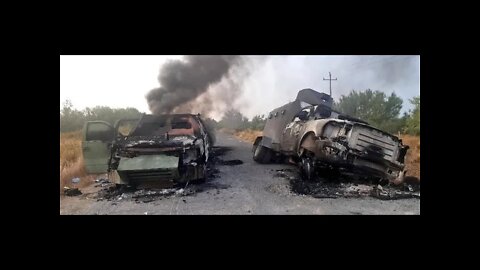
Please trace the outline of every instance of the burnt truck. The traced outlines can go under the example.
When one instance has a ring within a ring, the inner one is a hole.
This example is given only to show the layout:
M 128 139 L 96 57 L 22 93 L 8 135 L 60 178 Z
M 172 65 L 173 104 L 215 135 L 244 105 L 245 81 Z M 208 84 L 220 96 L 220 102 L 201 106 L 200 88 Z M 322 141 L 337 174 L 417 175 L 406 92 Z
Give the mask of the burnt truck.
M 86 171 L 92 174 L 108 173 L 112 183 L 135 186 L 139 184 L 155 182 L 165 180 L 175 183 L 184 183 L 204 180 L 206 176 L 206 166 L 209 159 L 210 150 L 213 144 L 213 136 L 209 131 L 199 115 L 187 114 L 153 115 L 144 114 L 138 119 L 123 119 L 116 122 L 113 126 L 109 123 L 101 121 L 93 121 L 85 123 L 83 130 L 82 148 Z
M 294 101 L 276 109 L 269 113 L 263 132 L 263 136 L 257 137 L 253 146 L 253 159 L 259 163 L 268 163 L 280 157 L 288 157 L 300 166 L 304 179 L 312 180 L 320 168 L 332 169 L 337 172 L 343 172 L 364 177 L 372 177 L 388 180 L 396 183 L 404 181 L 404 159 L 409 146 L 404 146 L 398 137 L 376 128 L 361 120 L 341 113 L 331 108 L 334 101 L 330 95 L 317 92 L 311 89 L 304 89 L 299 91 L 297 97 Z

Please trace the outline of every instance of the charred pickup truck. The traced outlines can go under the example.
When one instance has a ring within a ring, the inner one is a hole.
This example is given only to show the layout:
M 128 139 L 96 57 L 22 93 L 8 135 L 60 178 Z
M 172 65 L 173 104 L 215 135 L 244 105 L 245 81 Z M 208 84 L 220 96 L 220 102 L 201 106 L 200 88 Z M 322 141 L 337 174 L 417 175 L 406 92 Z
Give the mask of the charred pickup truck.
M 332 109 L 333 99 L 328 94 L 316 92 L 310 88 L 299 91 L 296 100 L 272 111 L 269 115 L 262 136 L 256 138 L 253 147 L 253 159 L 260 163 L 267 163 L 278 157 L 289 157 L 300 165 L 304 178 L 309 180 L 313 178 L 317 168 L 323 167 L 355 174 L 360 176 L 384 179 L 395 182 L 403 182 L 404 172 L 404 159 L 408 146 L 404 146 L 399 138 L 376 128 L 361 120 L 341 113 Z
M 213 138 L 209 133 L 199 115 L 185 114 L 159 115 L 144 115 L 139 119 L 123 119 L 116 122 L 114 126 L 102 121 L 87 122 L 84 126 L 82 147 L 85 164 L 87 172 L 96 174 L 103 173 L 109 173 L 114 183 L 135 186 L 139 184 L 167 180 L 177 183 L 185 183 L 191 180 L 202 181 L 206 176 L 206 166 L 209 159 L 209 153 L 213 143 Z M 123 134 L 121 128 L 130 125 L 129 131 Z

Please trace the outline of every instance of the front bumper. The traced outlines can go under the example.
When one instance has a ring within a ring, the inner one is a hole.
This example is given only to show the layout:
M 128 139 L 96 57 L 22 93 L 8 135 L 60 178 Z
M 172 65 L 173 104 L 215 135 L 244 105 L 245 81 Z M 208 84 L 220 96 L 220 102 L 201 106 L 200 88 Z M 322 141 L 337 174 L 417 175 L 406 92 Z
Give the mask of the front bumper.
M 131 158 L 123 157 L 119 160 L 119 164 L 116 170 L 116 183 L 123 184 L 135 184 L 160 181 L 169 181 L 181 183 L 185 183 L 191 180 L 202 178 L 205 170 L 204 166 L 195 162 L 190 162 L 187 164 L 183 164 L 181 157 L 170 155 L 165 155 L 141 155 Z
M 318 164 L 327 164 L 331 166 L 345 169 L 354 172 L 363 176 L 369 176 L 385 178 L 392 180 L 397 178 L 403 176 L 404 163 L 396 161 L 393 162 L 385 159 L 376 153 L 369 153 L 357 151 L 348 147 L 346 143 L 335 142 L 330 140 L 317 140 L 314 152 L 314 161 Z

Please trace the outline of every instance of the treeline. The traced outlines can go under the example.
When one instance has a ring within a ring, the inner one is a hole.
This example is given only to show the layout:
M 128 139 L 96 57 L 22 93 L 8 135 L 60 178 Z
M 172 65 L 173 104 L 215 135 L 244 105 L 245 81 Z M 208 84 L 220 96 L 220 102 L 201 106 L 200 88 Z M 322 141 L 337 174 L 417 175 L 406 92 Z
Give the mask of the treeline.
M 384 92 L 368 90 L 362 91 L 353 91 L 346 95 L 342 95 L 340 99 L 334 103 L 334 109 L 348 115 L 353 116 L 366 121 L 373 126 L 391 133 L 395 134 L 399 132 L 414 135 L 420 135 L 420 98 L 419 96 L 409 100 L 414 108 L 400 116 L 400 112 L 403 105 L 403 100 L 394 93 L 387 95 Z M 85 121 L 89 121 L 100 120 L 109 122 L 113 124 L 117 120 L 123 118 L 135 118 L 140 116 L 141 112 L 134 108 L 114 109 L 103 106 L 99 106 L 92 108 L 87 108 L 81 111 L 74 109 L 71 101 L 66 101 L 63 105 L 60 114 L 60 132 L 73 131 L 81 129 Z M 203 120 L 211 128 L 225 128 L 239 130 L 251 129 L 254 130 L 263 130 L 266 122 L 266 115 L 257 115 L 249 119 L 239 112 L 235 110 L 228 110 L 220 121 L 209 118 Z
M 420 95 L 409 100 L 414 108 L 400 116 L 400 112 L 403 105 L 403 100 L 394 93 L 387 96 L 384 92 L 368 90 L 358 92 L 354 90 L 347 95 L 342 95 L 338 102 L 334 102 L 334 109 L 348 115 L 353 116 L 366 121 L 373 126 L 391 133 L 402 133 L 414 135 L 420 135 Z
M 361 92 L 353 91 L 346 95 L 342 95 L 338 102 L 334 102 L 334 109 L 348 115 L 367 121 L 370 125 L 394 134 L 401 133 L 415 135 L 420 135 L 420 97 L 415 97 L 409 101 L 415 108 L 399 116 L 403 105 L 403 100 L 394 93 L 388 96 L 384 93 L 380 91 L 373 91 L 369 89 Z M 226 128 L 240 130 L 250 129 L 257 130 L 263 130 L 266 120 L 265 115 L 256 115 L 250 120 L 239 112 L 234 110 L 229 110 L 219 122 L 213 120 L 212 125 L 218 128 Z
M 266 122 L 266 118 L 265 115 L 256 115 L 250 120 L 239 112 L 235 110 L 228 110 L 224 115 L 220 121 L 218 122 L 212 119 L 207 119 L 211 124 L 217 128 L 224 128 L 238 130 L 252 129 L 253 130 L 263 130 Z
M 71 101 L 67 100 L 63 105 L 60 112 L 60 132 L 76 131 L 81 129 L 86 121 L 95 121 L 99 120 L 108 122 L 113 125 L 117 120 L 124 118 L 138 118 L 142 113 L 134 108 L 128 108 L 114 109 L 109 107 L 103 106 L 99 106 L 92 108 L 85 108 L 84 110 L 80 110 L 74 109 Z
M 141 112 L 134 108 L 124 108 L 116 109 L 105 106 L 98 106 L 91 108 L 86 108 L 82 110 L 75 109 L 71 101 L 69 100 L 64 102 L 60 111 L 60 132 L 64 132 L 77 131 L 82 129 L 85 122 L 90 121 L 105 121 L 111 123 L 112 125 L 118 120 L 124 118 L 137 118 L 141 116 Z M 217 121 L 211 118 L 203 119 L 209 130 L 221 128 L 226 128 L 240 130 L 249 129 L 262 130 L 265 124 L 266 120 L 265 116 L 256 116 L 251 120 L 243 116 L 239 111 L 231 110 L 225 114 L 221 121 Z

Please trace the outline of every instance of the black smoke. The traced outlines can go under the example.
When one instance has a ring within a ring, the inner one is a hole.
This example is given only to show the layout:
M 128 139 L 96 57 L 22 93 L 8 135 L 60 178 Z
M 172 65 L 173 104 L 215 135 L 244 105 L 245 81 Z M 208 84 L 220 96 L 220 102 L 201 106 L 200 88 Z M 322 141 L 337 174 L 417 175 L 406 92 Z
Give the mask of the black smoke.
M 160 73 L 158 80 L 160 84 L 159 88 L 152 89 L 146 96 L 147 101 L 150 109 L 153 114 L 166 114 L 178 111 L 178 108 L 184 108 L 186 104 L 190 104 L 203 94 L 207 92 L 210 86 L 220 82 L 225 77 L 227 77 L 231 68 L 239 63 L 239 56 L 209 55 L 196 55 L 192 56 L 185 56 L 183 60 L 170 60 L 161 67 Z M 189 108 L 190 111 L 184 111 L 184 113 L 190 113 L 193 108 Z

